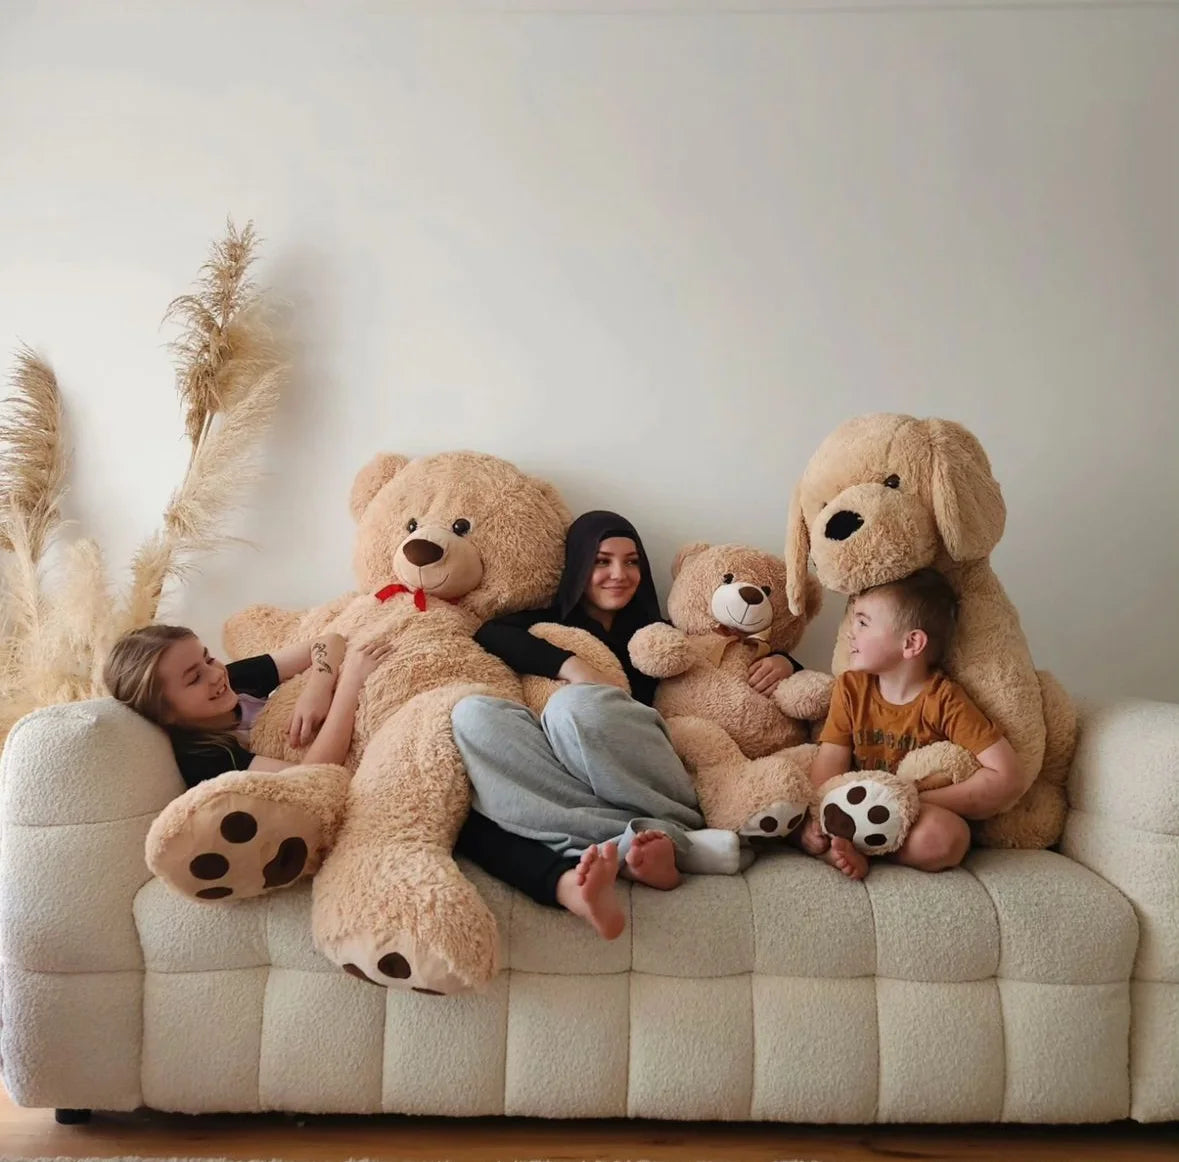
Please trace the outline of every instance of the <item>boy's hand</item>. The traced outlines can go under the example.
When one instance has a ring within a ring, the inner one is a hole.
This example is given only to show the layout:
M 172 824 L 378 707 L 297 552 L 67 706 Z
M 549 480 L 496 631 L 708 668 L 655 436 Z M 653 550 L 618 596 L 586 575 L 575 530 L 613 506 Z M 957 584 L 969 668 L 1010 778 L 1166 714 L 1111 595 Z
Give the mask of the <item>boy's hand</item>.
M 755 662 L 748 669 L 748 685 L 763 695 L 770 695 L 780 682 L 794 673 L 794 666 L 786 656 L 771 654 Z
M 306 685 L 296 702 L 288 730 L 288 742 L 293 747 L 305 747 L 316 737 L 327 716 L 333 696 L 333 688 L 330 682 L 322 682 L 311 679 Z

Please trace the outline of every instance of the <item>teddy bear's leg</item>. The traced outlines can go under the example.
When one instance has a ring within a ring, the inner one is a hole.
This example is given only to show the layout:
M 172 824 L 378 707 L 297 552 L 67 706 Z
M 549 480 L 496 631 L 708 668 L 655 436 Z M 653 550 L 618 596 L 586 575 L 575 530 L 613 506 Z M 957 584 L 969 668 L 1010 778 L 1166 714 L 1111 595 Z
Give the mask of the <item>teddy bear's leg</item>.
M 886 771 L 852 772 L 827 781 L 819 790 L 820 798 L 818 817 L 823 830 L 829 835 L 851 840 L 857 849 L 871 855 L 887 854 L 896 850 L 902 845 L 919 811 L 918 793 L 912 782 Z
M 456 993 L 486 985 L 497 972 L 499 941 L 494 916 L 452 859 L 452 848 L 470 804 L 470 786 L 451 732 L 451 710 L 466 694 L 497 693 L 476 685 L 428 691 L 410 700 L 370 739 L 351 787 L 348 815 L 333 850 L 313 883 L 312 930 L 317 949 L 352 975 L 384 986 L 428 993 Z
M 153 822 L 146 839 L 145 856 L 149 868 L 174 890 L 195 900 L 232 902 L 286 886 L 316 871 L 335 839 L 343 817 L 351 775 L 345 768 L 327 764 L 293 768 L 280 772 L 231 772 L 201 783 L 170 803 Z
M 1055 842 L 1061 836 L 1067 814 L 1067 801 L 1064 788 L 1050 783 L 1042 776 L 1037 779 L 1012 808 L 990 819 L 971 822 L 972 840 L 980 846 L 996 848 L 1043 849 Z
M 1056 786 L 1063 786 L 1067 781 L 1071 768 L 1077 739 L 1078 723 L 1075 704 L 1056 678 L 1048 671 L 1037 671 L 1040 683 L 1046 732 L 1044 756 L 1039 777 Z
M 744 835 L 779 836 L 787 834 L 801 823 L 813 798 L 807 771 L 815 748 L 807 744 L 754 760 L 747 759 L 729 735 L 719 725 L 708 720 L 684 716 L 668 719 L 667 726 L 675 749 L 693 776 L 702 812 L 709 827 L 732 830 Z

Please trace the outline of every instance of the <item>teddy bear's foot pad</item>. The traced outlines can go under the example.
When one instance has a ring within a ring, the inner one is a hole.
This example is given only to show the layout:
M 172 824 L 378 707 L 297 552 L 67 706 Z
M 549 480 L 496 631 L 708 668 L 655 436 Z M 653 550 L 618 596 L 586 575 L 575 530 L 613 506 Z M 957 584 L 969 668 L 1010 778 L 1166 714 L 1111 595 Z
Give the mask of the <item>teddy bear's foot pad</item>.
M 430 995 L 449 995 L 468 991 L 469 986 L 439 954 L 422 946 L 408 933 L 400 933 L 376 946 L 364 940 L 347 940 L 332 948 L 332 957 L 349 974 L 373 984 Z
M 873 780 L 864 780 L 842 784 L 824 795 L 820 809 L 820 817 L 823 829 L 829 836 L 849 839 L 858 850 L 867 854 L 882 854 L 896 850 L 902 844 L 905 818 L 892 789 Z
M 788 835 L 800 825 L 805 817 L 808 805 L 805 801 L 778 801 L 770 804 L 754 813 L 738 831 L 740 835 L 749 836 L 778 837 Z
M 320 817 L 302 807 L 234 794 L 214 797 L 196 808 L 181 831 L 153 856 L 152 869 L 175 890 L 201 902 L 231 902 L 256 896 L 289 885 L 314 872 L 319 865 L 323 837 Z

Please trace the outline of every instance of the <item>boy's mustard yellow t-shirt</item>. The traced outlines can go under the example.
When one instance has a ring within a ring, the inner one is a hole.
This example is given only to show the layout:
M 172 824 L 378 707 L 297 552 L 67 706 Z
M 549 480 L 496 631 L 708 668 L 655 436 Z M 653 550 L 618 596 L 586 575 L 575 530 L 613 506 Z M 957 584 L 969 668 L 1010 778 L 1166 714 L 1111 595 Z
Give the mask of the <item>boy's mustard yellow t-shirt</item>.
M 895 773 L 899 764 L 910 750 L 935 742 L 948 740 L 977 755 L 1004 736 L 956 682 L 939 672 L 932 674 L 918 697 L 901 706 L 886 702 L 880 694 L 876 675 L 847 670 L 837 679 L 827 719 L 820 736 L 820 741 L 851 747 L 855 770 L 887 770 Z

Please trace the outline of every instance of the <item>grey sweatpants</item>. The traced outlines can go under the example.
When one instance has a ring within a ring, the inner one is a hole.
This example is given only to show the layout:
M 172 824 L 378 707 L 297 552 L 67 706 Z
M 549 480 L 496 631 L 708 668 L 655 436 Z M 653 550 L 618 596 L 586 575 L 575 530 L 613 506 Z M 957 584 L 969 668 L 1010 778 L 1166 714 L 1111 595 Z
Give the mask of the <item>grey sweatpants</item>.
M 660 714 L 614 686 L 571 683 L 552 695 L 539 719 L 521 704 L 485 696 L 470 696 L 457 703 L 452 714 L 454 736 L 475 792 L 472 807 L 510 832 L 539 840 L 560 852 L 575 855 L 594 844 L 617 840 L 623 857 L 636 831 L 652 829 L 668 833 L 681 856 L 689 849 L 684 833 L 704 826 L 692 780 L 673 749 Z

